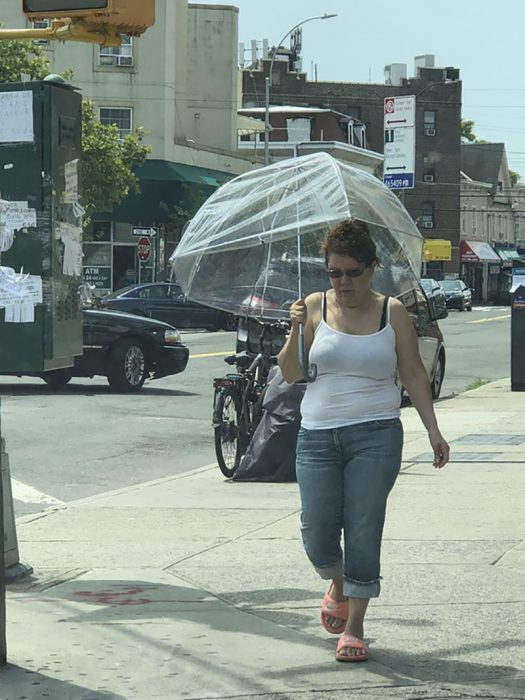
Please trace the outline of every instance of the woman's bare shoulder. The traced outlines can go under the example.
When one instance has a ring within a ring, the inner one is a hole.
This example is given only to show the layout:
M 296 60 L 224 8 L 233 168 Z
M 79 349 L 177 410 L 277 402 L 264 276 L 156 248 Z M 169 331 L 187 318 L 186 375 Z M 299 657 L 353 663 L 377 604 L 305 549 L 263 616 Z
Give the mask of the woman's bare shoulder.
M 315 292 L 310 294 L 305 298 L 305 302 L 308 307 L 312 306 L 314 307 L 319 305 L 322 297 L 323 292 Z

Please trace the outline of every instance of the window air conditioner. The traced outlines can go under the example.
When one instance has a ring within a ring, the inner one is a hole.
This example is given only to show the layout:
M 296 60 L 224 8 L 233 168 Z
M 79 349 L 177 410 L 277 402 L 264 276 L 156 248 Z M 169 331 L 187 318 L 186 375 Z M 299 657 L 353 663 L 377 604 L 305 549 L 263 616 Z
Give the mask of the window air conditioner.
M 432 174 L 425 174 L 423 177 L 424 182 L 429 183 L 434 182 L 434 175 Z
M 425 128 L 424 131 L 424 135 L 429 136 L 435 136 L 436 134 L 436 129 L 434 128 Z
M 423 223 L 423 227 L 426 228 L 433 228 L 433 222 L 431 221 L 424 221 Z
M 131 56 L 118 56 L 117 59 L 117 65 L 123 67 L 132 67 L 133 65 L 133 57 Z

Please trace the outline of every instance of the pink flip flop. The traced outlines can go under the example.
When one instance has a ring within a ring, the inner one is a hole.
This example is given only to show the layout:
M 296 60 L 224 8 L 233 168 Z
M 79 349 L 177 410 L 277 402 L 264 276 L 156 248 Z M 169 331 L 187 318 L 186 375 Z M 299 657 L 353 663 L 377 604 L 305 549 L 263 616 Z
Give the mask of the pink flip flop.
M 348 605 L 347 601 L 337 602 L 330 595 L 333 588 L 333 582 L 329 588 L 323 599 L 321 609 L 321 621 L 323 626 L 326 631 L 332 634 L 339 634 L 344 630 L 348 616 Z M 327 617 L 338 618 L 342 620 L 341 624 L 337 627 L 333 627 L 327 622 Z
M 360 662 L 368 660 L 368 648 L 364 641 L 352 635 L 342 635 L 337 644 L 336 656 L 336 660 L 343 662 Z M 341 654 L 342 650 L 358 649 L 364 652 L 358 655 L 345 653 L 346 654 Z

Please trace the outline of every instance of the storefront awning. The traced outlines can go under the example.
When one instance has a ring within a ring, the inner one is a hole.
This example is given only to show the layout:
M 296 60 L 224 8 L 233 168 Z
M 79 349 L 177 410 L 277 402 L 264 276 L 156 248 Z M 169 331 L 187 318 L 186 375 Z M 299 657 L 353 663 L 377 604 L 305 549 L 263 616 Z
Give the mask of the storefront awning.
M 237 131 L 239 134 L 246 135 L 265 131 L 265 123 L 262 119 L 258 119 L 244 115 L 238 114 L 237 119 Z M 270 130 L 272 128 L 270 125 Z
M 501 263 L 501 259 L 500 258 L 488 243 L 481 241 L 470 241 L 460 240 L 460 258 L 462 262 Z
M 511 262 L 514 260 L 521 260 L 521 257 L 518 251 L 514 248 L 498 248 L 496 251 L 503 262 Z
M 423 258 L 424 262 L 437 261 L 451 261 L 451 241 L 444 239 L 427 239 L 424 241 Z
M 155 159 L 147 159 L 141 167 L 136 173 L 139 180 L 160 181 L 168 182 L 173 181 L 191 183 L 211 187 L 217 187 L 232 178 L 231 174 L 218 171 L 190 165 Z

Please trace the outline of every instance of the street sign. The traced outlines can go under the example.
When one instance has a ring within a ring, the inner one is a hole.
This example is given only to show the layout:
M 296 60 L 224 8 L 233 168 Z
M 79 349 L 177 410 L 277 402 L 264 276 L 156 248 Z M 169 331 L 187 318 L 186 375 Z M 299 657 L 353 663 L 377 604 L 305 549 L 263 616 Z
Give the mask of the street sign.
M 137 247 L 137 253 L 138 257 L 141 262 L 148 262 L 151 252 L 151 243 L 150 239 L 146 237 L 143 237 L 138 240 Z
M 385 98 L 384 103 L 384 125 L 385 129 L 400 127 L 415 127 L 415 96 L 398 96 L 394 97 Z
M 156 237 L 158 234 L 158 229 L 154 227 L 132 227 L 132 236 L 141 237 L 145 236 L 146 237 Z
M 415 96 L 385 97 L 384 104 L 384 173 L 383 180 L 385 185 L 392 189 L 414 189 L 415 171 Z

